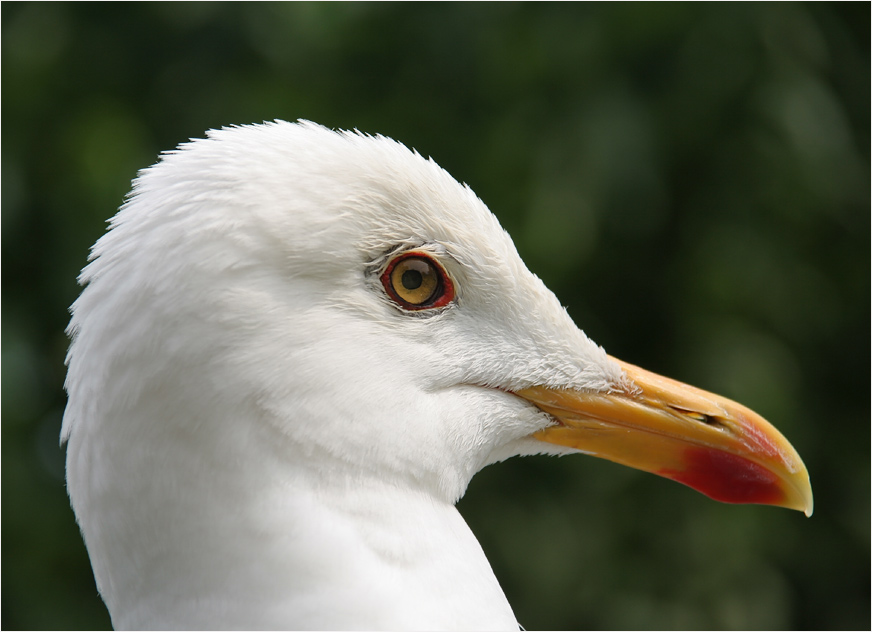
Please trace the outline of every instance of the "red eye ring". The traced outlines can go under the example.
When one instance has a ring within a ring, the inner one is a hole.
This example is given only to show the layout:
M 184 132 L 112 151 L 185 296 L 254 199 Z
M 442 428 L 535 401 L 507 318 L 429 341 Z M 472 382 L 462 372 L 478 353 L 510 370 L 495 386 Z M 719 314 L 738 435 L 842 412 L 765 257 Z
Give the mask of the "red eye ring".
M 449 304 L 455 297 L 454 284 L 442 266 L 430 254 L 419 251 L 410 251 L 394 257 L 387 265 L 380 279 L 389 297 L 403 309 L 413 311 L 439 308 Z

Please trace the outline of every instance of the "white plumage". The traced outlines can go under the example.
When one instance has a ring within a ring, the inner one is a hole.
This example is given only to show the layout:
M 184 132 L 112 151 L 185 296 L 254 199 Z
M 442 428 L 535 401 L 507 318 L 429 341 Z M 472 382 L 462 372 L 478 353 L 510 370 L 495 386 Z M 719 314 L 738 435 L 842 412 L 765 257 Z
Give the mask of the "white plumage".
M 118 628 L 518 628 L 515 618 L 475 538 L 454 508 L 475 472 L 490 463 L 519 454 L 567 452 L 579 447 L 531 435 L 560 424 L 520 391 L 534 386 L 627 397 L 639 391 L 623 365 L 609 357 L 576 327 L 555 298 L 522 263 L 510 239 L 483 203 L 436 165 L 390 139 L 330 131 L 312 123 L 277 123 L 217 130 L 170 153 L 136 178 L 133 193 L 96 245 L 80 280 L 86 286 L 73 308 L 63 439 L 68 441 L 67 483 L 102 595 Z M 384 273 L 398 257 L 411 252 L 436 265 L 453 291 L 447 304 L 418 309 L 397 302 Z

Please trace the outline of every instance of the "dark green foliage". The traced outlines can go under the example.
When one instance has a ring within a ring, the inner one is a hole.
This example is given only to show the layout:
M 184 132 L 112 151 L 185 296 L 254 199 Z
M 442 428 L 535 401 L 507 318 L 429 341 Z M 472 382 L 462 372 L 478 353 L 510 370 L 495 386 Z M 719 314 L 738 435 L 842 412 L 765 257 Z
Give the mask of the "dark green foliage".
M 557 293 L 579 325 L 616 356 L 737 399 L 757 410 L 783 431 L 806 460 L 817 500 L 814 518 L 773 508 L 726 506 L 649 475 L 583 457 L 519 459 L 488 468 L 477 477 L 459 507 L 476 531 L 522 623 L 529 628 L 627 628 L 868 629 L 870 624 L 870 163 L 870 4 L 518 4 L 2 3 L 2 628 L 99 628 L 108 624 L 63 487 L 63 453 L 56 443 L 62 415 L 66 309 L 78 293 L 75 277 L 138 170 L 154 162 L 159 152 L 215 126 L 303 117 L 330 126 L 386 134 L 433 157 L 457 178 L 470 184 L 509 230 L 528 265 Z

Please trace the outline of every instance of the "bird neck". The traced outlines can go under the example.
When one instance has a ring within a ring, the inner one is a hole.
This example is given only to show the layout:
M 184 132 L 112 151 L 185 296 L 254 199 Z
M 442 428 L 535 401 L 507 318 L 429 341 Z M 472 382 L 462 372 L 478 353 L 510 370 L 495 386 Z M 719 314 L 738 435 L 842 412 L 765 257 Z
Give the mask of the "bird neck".
M 215 438 L 210 449 L 207 437 L 176 434 L 173 443 L 150 446 L 147 433 L 135 438 L 140 449 L 121 462 L 110 457 L 122 453 L 132 437 L 104 431 L 99 449 L 73 435 L 70 448 L 76 456 L 73 468 L 101 471 L 102 488 L 80 500 L 79 515 L 91 516 L 83 527 L 98 583 L 117 628 L 410 628 L 517 628 L 514 616 L 479 544 L 453 505 L 421 489 L 328 463 L 313 467 L 313 455 L 298 454 L 290 460 L 270 432 L 235 436 L 235 452 L 228 450 L 226 442 Z M 188 441 L 197 441 L 200 450 L 192 453 Z

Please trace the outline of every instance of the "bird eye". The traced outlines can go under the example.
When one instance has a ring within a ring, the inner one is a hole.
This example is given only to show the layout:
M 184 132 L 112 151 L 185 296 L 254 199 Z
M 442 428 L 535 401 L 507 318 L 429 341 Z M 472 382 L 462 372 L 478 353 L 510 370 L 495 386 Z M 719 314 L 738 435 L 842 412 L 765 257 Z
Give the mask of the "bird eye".
M 381 277 L 382 284 L 390 297 L 403 308 L 409 310 L 420 310 L 441 307 L 448 304 L 454 297 L 454 289 L 453 284 L 443 268 L 432 257 L 420 252 L 410 252 L 399 256 L 390 261 Z

